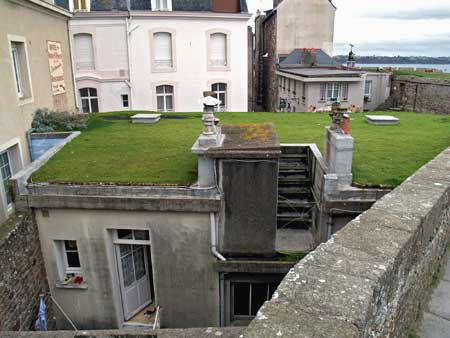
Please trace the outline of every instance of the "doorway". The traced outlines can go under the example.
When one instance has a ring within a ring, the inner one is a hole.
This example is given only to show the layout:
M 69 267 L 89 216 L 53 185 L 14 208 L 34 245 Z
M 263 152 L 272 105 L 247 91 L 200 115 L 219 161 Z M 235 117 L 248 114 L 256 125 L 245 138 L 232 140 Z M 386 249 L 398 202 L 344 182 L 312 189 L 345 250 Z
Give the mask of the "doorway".
M 118 270 L 124 319 L 125 322 L 131 320 L 139 313 L 153 303 L 154 299 L 153 294 L 153 284 L 149 232 L 146 230 L 116 230 L 114 240 Z

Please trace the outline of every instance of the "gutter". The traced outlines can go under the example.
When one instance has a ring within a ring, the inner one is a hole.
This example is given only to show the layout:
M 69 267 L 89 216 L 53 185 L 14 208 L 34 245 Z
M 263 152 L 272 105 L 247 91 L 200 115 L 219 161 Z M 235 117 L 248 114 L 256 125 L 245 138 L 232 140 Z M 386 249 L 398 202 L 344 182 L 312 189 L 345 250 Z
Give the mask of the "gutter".
M 211 235 L 211 251 L 213 255 L 217 258 L 222 261 L 226 261 L 226 258 L 217 251 L 217 247 L 216 230 L 215 213 L 211 211 L 210 215 Z

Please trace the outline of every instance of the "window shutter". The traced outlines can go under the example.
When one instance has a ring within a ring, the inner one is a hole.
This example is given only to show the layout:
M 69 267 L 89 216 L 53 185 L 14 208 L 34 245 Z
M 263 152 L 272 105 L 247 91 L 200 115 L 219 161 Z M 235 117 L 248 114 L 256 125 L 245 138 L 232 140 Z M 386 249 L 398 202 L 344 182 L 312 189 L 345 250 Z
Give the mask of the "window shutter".
M 348 98 L 348 85 L 349 87 L 348 83 L 343 83 L 342 86 L 342 98 L 343 100 L 347 100 Z
M 211 56 L 211 64 L 214 66 L 226 66 L 227 64 L 227 56 L 226 35 L 222 33 L 216 33 L 211 35 L 211 46 L 210 44 L 211 52 L 210 50 Z
M 164 32 L 154 33 L 154 51 L 155 65 L 163 67 L 172 67 L 173 63 L 172 62 L 172 38 L 170 33 Z
M 89 70 L 94 69 L 94 56 L 93 51 L 92 36 L 89 34 L 78 34 L 74 36 L 75 44 L 75 53 L 77 69 L 84 70 Z

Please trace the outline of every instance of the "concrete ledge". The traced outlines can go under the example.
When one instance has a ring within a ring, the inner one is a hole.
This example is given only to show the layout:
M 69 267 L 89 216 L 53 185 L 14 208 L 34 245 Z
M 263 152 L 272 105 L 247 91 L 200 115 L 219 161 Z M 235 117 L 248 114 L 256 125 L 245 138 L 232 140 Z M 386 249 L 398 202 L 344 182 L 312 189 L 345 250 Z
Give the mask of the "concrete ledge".
M 348 224 L 345 228 L 334 235 L 330 241 L 321 245 L 290 270 L 270 301 L 265 303 L 242 337 L 246 338 L 311 337 L 402 337 L 411 324 L 415 321 L 432 283 L 432 277 L 443 258 L 450 241 L 450 148 L 448 148 L 393 191 L 382 198 L 370 209 Z
M 215 264 L 215 270 L 219 272 L 223 272 L 232 273 L 236 272 L 243 273 L 281 273 L 286 274 L 297 262 L 285 262 L 263 261 L 236 261 L 228 260 L 226 261 L 220 261 Z

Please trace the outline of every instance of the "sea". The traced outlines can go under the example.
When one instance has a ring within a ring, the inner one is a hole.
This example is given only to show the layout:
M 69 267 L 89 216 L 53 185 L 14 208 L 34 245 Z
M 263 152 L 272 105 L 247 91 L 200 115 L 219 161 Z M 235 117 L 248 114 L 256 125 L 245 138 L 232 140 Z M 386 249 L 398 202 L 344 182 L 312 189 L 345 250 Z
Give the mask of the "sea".
M 405 68 L 417 70 L 415 69 L 435 69 L 443 71 L 445 73 L 450 73 L 450 64 L 356 64 L 357 67 L 371 67 L 386 68 L 390 67 L 394 69 L 398 69 Z

